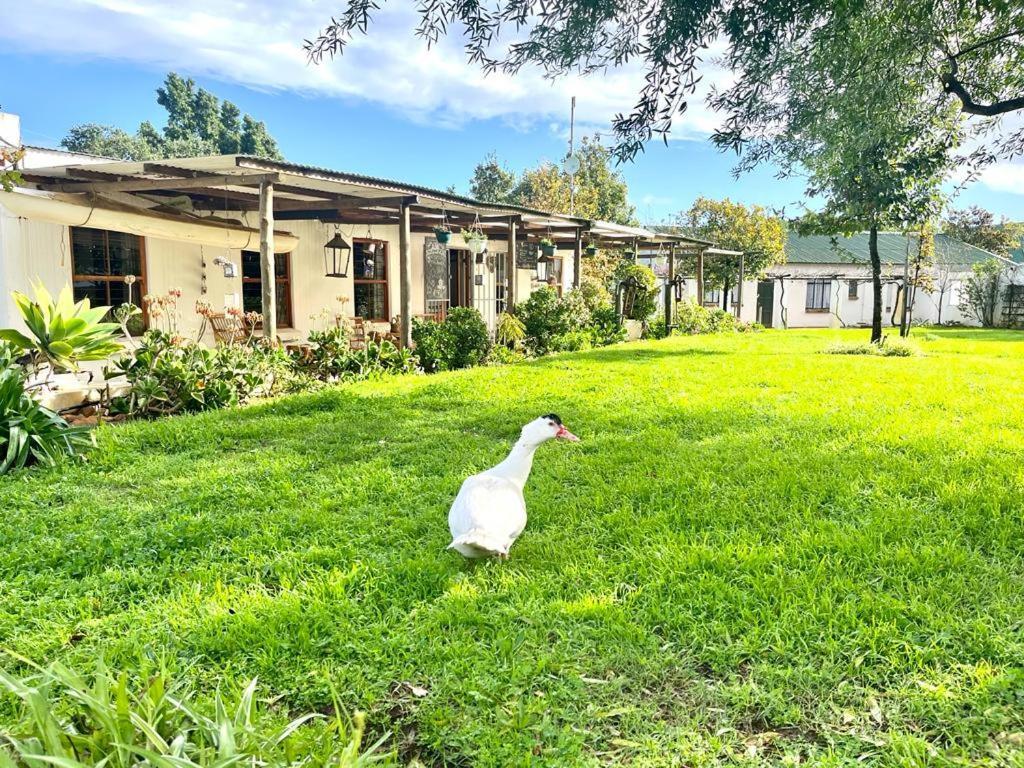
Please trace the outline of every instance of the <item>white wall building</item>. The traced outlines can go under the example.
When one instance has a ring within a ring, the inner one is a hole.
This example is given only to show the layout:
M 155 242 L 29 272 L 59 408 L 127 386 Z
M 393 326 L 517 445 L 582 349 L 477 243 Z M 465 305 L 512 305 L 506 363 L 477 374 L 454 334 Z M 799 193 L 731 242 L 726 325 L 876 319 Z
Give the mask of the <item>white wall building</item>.
M 870 326 L 873 306 L 867 232 L 849 236 L 800 236 L 791 232 L 786 244 L 786 263 L 772 268 L 756 286 L 756 318 L 768 327 L 788 328 Z M 925 268 L 935 290 L 917 289 L 913 308 L 913 323 L 918 324 L 950 324 L 979 325 L 977 318 L 960 310 L 961 294 L 964 283 L 971 275 L 974 264 L 993 259 L 1001 261 L 1005 266 L 1007 283 L 1024 284 L 1024 268 L 1014 262 L 942 234 L 936 234 L 934 264 Z M 882 298 L 883 324 L 898 325 L 902 311 L 904 263 L 909 249 L 912 259 L 916 251 L 918 238 L 895 232 L 880 232 L 878 236 L 883 275 Z

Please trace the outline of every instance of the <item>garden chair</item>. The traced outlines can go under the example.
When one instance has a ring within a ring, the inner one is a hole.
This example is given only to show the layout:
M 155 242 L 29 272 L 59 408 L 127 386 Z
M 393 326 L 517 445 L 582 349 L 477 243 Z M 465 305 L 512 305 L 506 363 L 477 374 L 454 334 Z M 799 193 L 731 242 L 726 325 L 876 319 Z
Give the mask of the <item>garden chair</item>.
M 209 316 L 210 325 L 214 335 L 215 343 L 230 344 L 246 341 L 248 333 L 240 319 L 223 313 L 216 313 Z

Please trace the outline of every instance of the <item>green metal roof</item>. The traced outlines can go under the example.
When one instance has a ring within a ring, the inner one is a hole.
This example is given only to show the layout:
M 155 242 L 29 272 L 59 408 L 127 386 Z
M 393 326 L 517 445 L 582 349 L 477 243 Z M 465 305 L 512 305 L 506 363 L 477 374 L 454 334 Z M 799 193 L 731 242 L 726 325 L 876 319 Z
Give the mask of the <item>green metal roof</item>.
M 788 234 L 786 249 L 786 259 L 787 263 L 834 264 L 869 264 L 868 232 L 861 232 L 848 237 L 841 235 L 814 235 L 802 236 L 791 230 Z M 941 233 L 934 236 L 937 263 L 968 265 L 1001 257 Z M 906 257 L 908 245 L 914 255 L 917 248 L 917 238 L 897 232 L 878 232 L 878 246 L 882 264 L 902 264 Z

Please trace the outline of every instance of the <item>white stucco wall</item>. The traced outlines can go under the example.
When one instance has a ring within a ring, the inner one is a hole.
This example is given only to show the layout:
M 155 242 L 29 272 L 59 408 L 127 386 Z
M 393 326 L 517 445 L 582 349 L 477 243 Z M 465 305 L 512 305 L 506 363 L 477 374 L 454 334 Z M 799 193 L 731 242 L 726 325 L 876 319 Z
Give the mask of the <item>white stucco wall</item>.
M 772 270 L 773 275 L 783 274 L 791 276 L 786 282 L 783 292 L 778 280 L 774 280 L 774 327 L 782 327 L 782 307 L 787 309 L 788 328 L 858 326 L 870 326 L 873 304 L 870 272 L 867 266 L 844 264 L 787 264 Z M 926 291 L 918 288 L 913 315 L 916 324 L 936 324 L 940 322 L 939 308 L 941 303 L 941 323 L 950 324 L 978 325 L 977 319 L 959 310 L 960 293 L 963 283 L 970 275 L 969 267 L 950 273 L 945 279 L 945 291 Z M 829 312 L 809 312 L 806 308 L 808 278 L 834 278 L 835 274 L 842 276 L 832 280 Z M 884 325 L 891 325 L 892 312 L 896 309 L 898 325 L 900 307 L 897 303 L 898 285 L 892 281 L 882 285 L 882 316 Z M 902 280 L 902 269 L 889 266 L 883 271 L 883 279 Z M 851 279 L 858 279 L 857 298 L 849 298 L 849 283 Z
M 203 246 L 155 238 L 144 238 L 146 293 L 162 294 L 175 287 L 183 292 L 178 304 L 178 329 L 189 335 L 198 331 L 201 321 L 194 311 L 196 302 L 202 298 L 217 311 L 242 304 L 241 250 Z M 11 290 L 28 291 L 34 277 L 39 279 L 54 293 L 72 281 L 70 234 L 66 226 L 20 218 L 0 207 L 0 327 L 22 327 L 20 317 L 10 297 Z M 352 316 L 354 282 L 351 267 L 348 278 L 326 278 L 322 246 L 334 234 L 334 226 L 315 221 L 280 221 L 276 229 L 294 233 L 300 242 L 290 256 L 292 327 L 278 329 L 283 340 L 303 339 L 317 323 L 322 310 Z M 345 225 L 340 229 L 346 238 L 372 238 L 388 242 L 388 277 L 389 315 L 400 314 L 399 249 L 397 225 L 366 227 Z M 493 259 L 505 259 L 507 245 L 501 241 L 490 241 L 488 263 L 475 268 L 475 274 L 483 274 L 484 285 L 473 287 L 474 303 L 491 323 L 495 315 L 493 303 L 482 300 L 495 297 L 496 272 Z M 415 316 L 426 312 L 424 276 L 424 242 L 433 234 L 411 233 L 412 312 Z M 516 276 L 519 298 L 526 299 L 536 283 L 534 269 L 517 269 Z M 212 263 L 219 256 L 236 265 L 237 277 L 225 279 L 222 268 Z M 449 244 L 453 249 L 466 246 L 457 233 Z M 339 295 L 349 298 L 345 306 L 338 302 Z M 246 223 L 253 227 L 256 223 L 252 216 Z M 212 341 L 212 334 L 208 329 L 205 340 Z

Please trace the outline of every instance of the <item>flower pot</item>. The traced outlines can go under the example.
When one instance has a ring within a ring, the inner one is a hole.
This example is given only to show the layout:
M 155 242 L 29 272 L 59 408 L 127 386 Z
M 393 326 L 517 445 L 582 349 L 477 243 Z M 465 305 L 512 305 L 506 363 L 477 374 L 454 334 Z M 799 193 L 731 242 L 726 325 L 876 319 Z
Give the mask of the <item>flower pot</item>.
M 435 232 L 435 236 L 438 243 L 443 244 L 448 244 L 450 240 L 451 236 L 451 232 Z
M 481 254 L 486 250 L 487 244 L 487 240 L 468 240 L 466 243 L 467 247 L 474 255 Z
M 553 257 L 556 251 L 556 247 L 555 244 L 541 244 L 540 249 L 543 255 L 549 258 Z
M 584 252 L 586 257 L 594 257 L 597 252 L 597 246 L 587 246 Z

